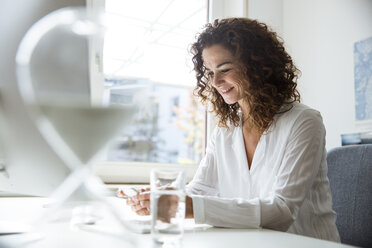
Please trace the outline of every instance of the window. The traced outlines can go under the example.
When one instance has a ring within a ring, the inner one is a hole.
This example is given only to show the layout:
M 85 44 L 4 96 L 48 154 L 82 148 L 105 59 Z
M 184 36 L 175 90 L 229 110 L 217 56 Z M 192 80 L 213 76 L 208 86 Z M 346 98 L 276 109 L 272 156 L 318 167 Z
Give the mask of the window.
M 140 168 L 156 166 L 181 166 L 195 168 L 203 156 L 205 145 L 205 109 L 193 94 L 193 90 L 195 82 L 189 47 L 198 31 L 207 21 L 207 0 L 201 0 L 140 0 L 136 1 L 122 0 L 105 0 L 105 10 L 108 15 L 108 28 L 105 38 L 103 48 L 104 100 L 105 104 L 119 104 L 132 100 L 131 97 L 137 97 L 142 100 L 147 100 L 131 128 L 122 132 L 116 139 L 116 145 L 108 150 L 101 169 L 109 173 L 109 166 L 111 171 L 124 167 L 131 168 L 120 174 L 134 174 L 126 179 L 136 182 L 147 180 L 138 176 L 149 173 L 134 172 Z M 105 181 L 123 181 L 122 177 L 108 177 L 103 176 Z M 128 95 L 128 88 L 135 88 L 139 91 Z
M 137 118 L 132 128 L 124 131 L 117 138 L 117 148 L 108 150 L 106 160 L 96 167 L 97 174 L 106 182 L 148 182 L 149 169 L 155 166 L 170 167 L 178 166 L 186 170 L 189 180 L 193 175 L 199 162 L 204 153 L 206 134 L 210 129 L 206 130 L 206 112 L 192 92 L 195 84 L 195 80 L 189 47 L 194 40 L 196 34 L 208 20 L 208 10 L 211 19 L 239 15 L 246 10 L 246 0 L 159 0 L 155 1 L 149 0 L 132 1 L 128 0 L 106 0 L 105 5 L 106 12 L 110 15 L 109 23 L 111 27 L 108 31 L 104 42 L 103 55 L 104 88 L 106 104 L 125 102 L 130 96 L 126 95 L 122 89 L 134 86 L 144 86 L 138 95 L 149 100 L 142 117 Z M 208 125 L 212 123 L 208 118 Z

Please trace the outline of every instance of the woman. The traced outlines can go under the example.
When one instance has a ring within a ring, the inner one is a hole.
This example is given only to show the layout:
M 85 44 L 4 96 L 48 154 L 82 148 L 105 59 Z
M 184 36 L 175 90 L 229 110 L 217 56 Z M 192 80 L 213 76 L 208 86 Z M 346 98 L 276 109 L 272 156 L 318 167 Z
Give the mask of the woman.
M 269 30 L 265 24 L 245 18 L 215 20 L 213 24 L 208 24 L 192 46 L 193 60 L 197 81 L 196 91 L 204 103 L 209 102 L 219 121 L 218 125 L 208 143 L 206 153 L 193 179 L 188 186 L 188 196 L 186 200 L 186 216 L 195 218 L 195 223 L 207 223 L 215 226 L 239 228 L 269 228 L 339 242 L 339 237 L 335 222 L 335 213 L 332 209 L 332 202 L 327 174 L 325 142 L 325 130 L 320 113 L 300 103 L 300 96 L 296 88 L 297 84 L 298 71 L 275 33 Z M 138 214 L 149 214 L 149 205 L 148 194 L 144 194 L 127 201 Z

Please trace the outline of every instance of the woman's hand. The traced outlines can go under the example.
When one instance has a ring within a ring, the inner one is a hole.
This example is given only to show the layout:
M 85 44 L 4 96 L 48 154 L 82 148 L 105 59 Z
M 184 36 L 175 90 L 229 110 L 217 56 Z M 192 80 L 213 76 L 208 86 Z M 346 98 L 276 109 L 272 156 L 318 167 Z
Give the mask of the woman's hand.
M 162 221 L 163 222 L 170 223 L 171 219 L 175 217 L 178 209 L 179 201 L 179 196 L 175 195 L 161 195 L 158 200 L 157 203 L 157 219 Z
M 127 201 L 127 205 L 131 206 L 131 209 L 139 215 L 143 216 L 146 215 L 150 215 L 150 188 L 141 188 L 137 194 L 131 197 L 128 197 Z
M 175 195 L 163 195 L 158 198 L 157 214 L 157 218 L 162 221 L 170 224 L 170 220 L 175 217 L 178 209 L 179 200 L 179 196 Z M 193 205 L 192 198 L 186 195 L 185 204 L 186 208 L 185 209 L 185 217 L 188 218 L 192 218 L 194 217 L 193 212 Z
M 150 188 L 141 188 L 137 194 L 127 199 L 127 203 L 133 211 L 142 216 L 151 214 L 150 207 Z M 158 200 L 158 212 L 157 214 L 159 219 L 165 222 L 169 222 L 171 218 L 175 216 L 177 210 L 178 204 L 178 196 L 166 195 L 162 195 Z M 192 198 L 186 195 L 186 209 L 185 218 L 193 218 L 193 207 Z
M 186 194 L 185 205 L 185 218 L 194 218 L 193 205 L 193 203 L 192 198 L 187 195 Z

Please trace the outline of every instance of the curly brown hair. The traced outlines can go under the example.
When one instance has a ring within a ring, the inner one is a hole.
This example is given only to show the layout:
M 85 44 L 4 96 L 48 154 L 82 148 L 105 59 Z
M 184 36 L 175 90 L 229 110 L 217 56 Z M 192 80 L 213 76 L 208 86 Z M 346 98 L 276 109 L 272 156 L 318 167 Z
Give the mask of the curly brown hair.
M 195 94 L 201 97 L 203 103 L 212 102 L 212 111 L 216 114 L 219 119 L 219 126 L 228 127 L 228 122 L 237 127 L 240 122 L 239 107 L 238 103 L 230 104 L 225 103 L 221 95 L 211 85 L 207 70 L 203 62 L 202 55 L 203 49 L 216 45 L 221 45 L 230 51 L 237 60 L 239 67 L 239 72 L 242 77 L 239 83 L 242 91 L 244 100 L 248 104 L 250 113 L 244 119 L 261 134 L 266 131 L 273 121 L 275 115 L 285 112 L 281 107 L 285 104 L 292 103 L 296 101 L 300 102 L 300 95 L 296 88 L 297 86 L 297 79 L 300 72 L 294 64 L 291 58 L 285 50 L 282 40 L 278 37 L 276 33 L 270 30 L 266 24 L 247 18 L 228 18 L 226 19 L 216 20 L 212 23 L 207 24 L 202 32 L 197 36 L 197 40 L 191 47 L 192 59 L 196 73 L 197 85 L 194 90 Z

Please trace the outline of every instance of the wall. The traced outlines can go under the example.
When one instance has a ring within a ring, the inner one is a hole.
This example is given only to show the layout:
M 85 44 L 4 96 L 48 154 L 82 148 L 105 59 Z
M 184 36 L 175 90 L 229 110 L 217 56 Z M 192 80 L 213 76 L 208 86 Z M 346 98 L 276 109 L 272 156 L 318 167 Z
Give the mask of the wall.
M 319 110 L 322 114 L 327 131 L 327 149 L 341 145 L 340 134 L 361 130 L 355 124 L 354 74 L 353 47 L 355 42 L 372 36 L 372 1 L 368 0 L 294 0 L 283 0 L 283 35 L 289 50 L 302 73 L 300 80 L 300 90 L 304 103 Z M 372 130 L 371 125 L 368 130 Z
M 209 0 L 209 21 L 211 22 L 216 19 L 220 18 L 224 18 L 242 16 L 246 16 L 247 14 L 247 0 Z
M 269 25 L 272 29 L 276 31 L 279 36 L 283 36 L 283 0 L 248 0 L 248 17 L 253 19 L 257 19 Z
M 283 37 L 287 49 L 298 67 L 303 73 L 299 80 L 299 89 L 302 96 L 302 102 L 320 111 L 323 117 L 327 132 L 327 150 L 341 145 L 341 134 L 363 130 L 355 125 L 354 77 L 353 46 L 355 42 L 372 36 L 372 1 L 367 0 L 248 0 L 248 16 L 262 20 L 274 28 Z M 372 126 L 368 125 L 366 129 L 372 130 Z

